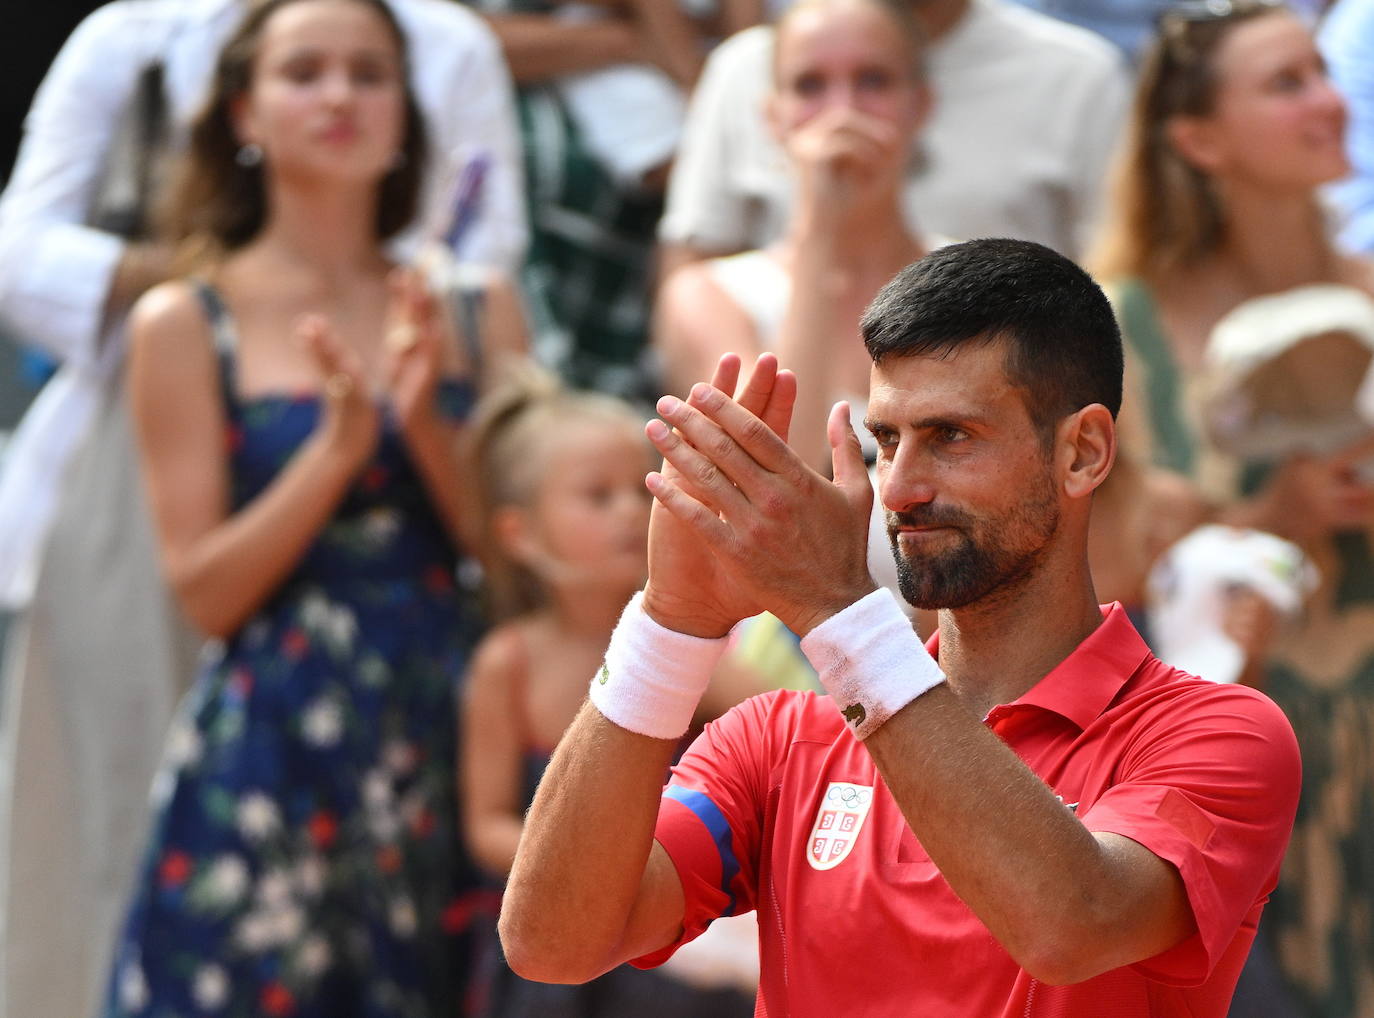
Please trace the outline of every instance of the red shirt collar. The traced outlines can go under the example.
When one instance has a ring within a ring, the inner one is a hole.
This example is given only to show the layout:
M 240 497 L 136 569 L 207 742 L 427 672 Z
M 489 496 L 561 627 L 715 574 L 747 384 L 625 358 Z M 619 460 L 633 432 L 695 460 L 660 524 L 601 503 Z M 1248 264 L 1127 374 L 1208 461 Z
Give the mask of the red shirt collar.
M 1012 704 L 994 707 L 988 718 L 993 719 L 1015 707 L 1029 706 L 1051 711 L 1074 723 L 1080 730 L 1085 729 L 1104 712 L 1120 690 L 1152 653 L 1119 602 L 1100 606 L 1104 621 L 1065 659 Z M 939 631 L 926 643 L 929 652 L 938 658 Z

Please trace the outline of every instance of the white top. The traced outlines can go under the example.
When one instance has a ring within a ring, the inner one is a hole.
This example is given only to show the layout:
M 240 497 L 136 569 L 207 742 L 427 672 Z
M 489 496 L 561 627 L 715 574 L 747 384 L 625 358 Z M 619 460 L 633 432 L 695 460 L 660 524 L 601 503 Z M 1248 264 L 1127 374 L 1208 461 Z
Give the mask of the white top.
M 120 0 L 97 10 L 81 23 L 62 48 L 35 97 L 11 180 L 0 200 L 0 314 L 14 334 L 59 359 L 64 367 L 34 403 L 6 450 L 5 472 L 0 481 L 0 603 L 23 604 L 64 464 L 88 426 L 99 385 L 122 361 L 122 336 L 101 334 L 103 304 L 124 244 L 119 238 L 82 226 L 121 112 L 133 94 L 141 69 L 159 52 L 165 60 L 165 85 L 174 145 L 183 142 L 224 42 L 240 21 L 245 5 L 239 0 Z M 479 154 L 489 159 L 480 211 L 459 252 L 465 259 L 514 269 L 527 243 L 518 134 L 511 82 L 496 37 L 477 15 L 447 0 L 389 0 L 408 39 L 414 89 L 428 126 L 431 155 L 418 225 L 396 241 L 398 254 L 413 250 L 418 239 L 444 229 L 460 170 Z
M 760 347 L 769 350 L 776 349 L 778 336 L 783 325 L 791 292 L 791 277 L 779 260 L 766 250 L 752 250 L 724 257 L 708 259 L 703 263 L 713 282 L 748 315 L 758 335 Z
M 643 63 L 626 63 L 563 75 L 554 80 L 555 86 L 588 151 L 621 186 L 636 187 L 646 173 L 670 161 L 679 142 L 686 104 L 681 88 L 659 68 Z M 553 17 L 566 22 L 600 21 L 613 16 L 607 7 L 592 4 L 564 3 L 553 12 Z
M 936 105 L 922 135 L 905 197 L 912 228 L 959 238 L 1005 236 L 1039 241 L 1071 255 L 1083 250 L 1097 214 L 1105 169 L 1126 111 L 1131 85 L 1119 51 L 1094 34 L 1002 0 L 974 0 L 962 21 L 928 48 L 927 62 Z M 773 29 L 759 26 L 732 37 L 712 52 L 691 103 L 659 233 L 666 240 L 720 250 L 762 248 L 781 235 L 792 191 L 786 159 L 765 124 L 762 108 L 770 83 Z

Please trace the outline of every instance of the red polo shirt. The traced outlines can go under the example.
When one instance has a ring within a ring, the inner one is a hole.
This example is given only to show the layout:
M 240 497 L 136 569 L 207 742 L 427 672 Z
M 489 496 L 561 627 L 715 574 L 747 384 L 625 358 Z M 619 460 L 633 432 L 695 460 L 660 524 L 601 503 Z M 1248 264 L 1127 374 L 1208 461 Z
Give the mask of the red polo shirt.
M 1156 660 L 1118 605 L 1110 607 L 1098 629 L 1021 699 L 992 709 L 985 723 L 1093 830 L 1125 835 L 1174 865 L 1182 875 L 1198 931 L 1183 944 L 1152 958 L 1069 987 L 1044 985 L 1023 971 L 949 887 L 906 823 L 871 759 L 826 697 L 784 690 L 748 701 L 708 728 L 675 769 L 662 801 L 656 836 L 676 865 L 686 894 L 685 932 L 680 942 L 635 962 L 643 968 L 660 963 L 719 915 L 758 909 L 762 973 L 757 1014 L 783 1018 L 852 1014 L 873 1018 L 1070 1018 L 1223 1018 L 1266 898 L 1274 886 L 1296 809 L 1300 778 L 1298 748 L 1287 720 L 1267 698 L 1249 688 L 1203 682 Z

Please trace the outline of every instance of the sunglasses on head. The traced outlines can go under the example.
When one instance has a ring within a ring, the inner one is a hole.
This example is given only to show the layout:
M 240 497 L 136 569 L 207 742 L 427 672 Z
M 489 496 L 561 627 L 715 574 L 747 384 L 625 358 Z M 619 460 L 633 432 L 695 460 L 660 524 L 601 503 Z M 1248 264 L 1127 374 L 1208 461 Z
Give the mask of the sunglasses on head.
M 1156 17 L 1156 27 L 1167 43 L 1176 48 L 1188 33 L 1190 26 L 1223 21 L 1232 18 L 1286 9 L 1285 0 L 1178 0 L 1162 10 Z

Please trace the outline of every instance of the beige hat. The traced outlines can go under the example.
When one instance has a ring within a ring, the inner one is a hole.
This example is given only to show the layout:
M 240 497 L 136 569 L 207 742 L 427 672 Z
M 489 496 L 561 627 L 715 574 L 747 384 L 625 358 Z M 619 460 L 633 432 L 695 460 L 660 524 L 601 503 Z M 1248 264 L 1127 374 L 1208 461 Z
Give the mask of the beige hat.
M 1245 459 L 1274 460 L 1299 452 L 1330 453 L 1374 433 L 1374 298 L 1363 291 L 1342 285 L 1311 285 L 1243 302 L 1220 320 L 1211 333 L 1206 350 L 1207 390 L 1204 415 L 1211 439 L 1223 451 Z

